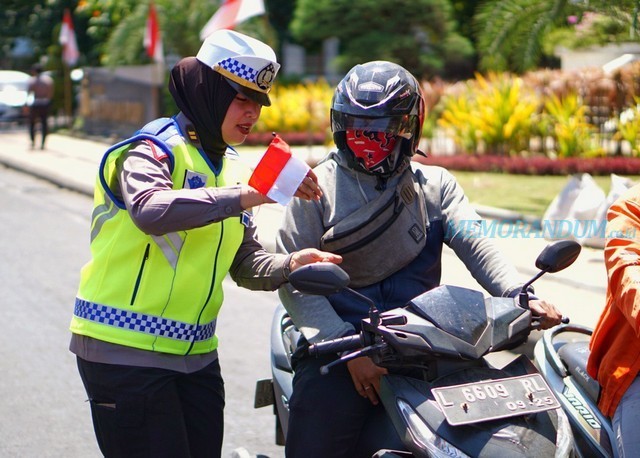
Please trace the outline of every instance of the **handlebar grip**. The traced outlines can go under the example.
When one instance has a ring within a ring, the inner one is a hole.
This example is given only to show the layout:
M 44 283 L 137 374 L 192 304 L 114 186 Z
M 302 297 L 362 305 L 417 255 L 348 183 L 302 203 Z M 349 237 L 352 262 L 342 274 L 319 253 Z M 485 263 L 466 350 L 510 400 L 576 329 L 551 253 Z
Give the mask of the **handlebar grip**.
M 361 336 L 358 334 L 330 340 L 310 345 L 309 350 L 309 354 L 316 357 L 320 355 L 344 352 L 344 351 L 355 350 L 363 347 Z

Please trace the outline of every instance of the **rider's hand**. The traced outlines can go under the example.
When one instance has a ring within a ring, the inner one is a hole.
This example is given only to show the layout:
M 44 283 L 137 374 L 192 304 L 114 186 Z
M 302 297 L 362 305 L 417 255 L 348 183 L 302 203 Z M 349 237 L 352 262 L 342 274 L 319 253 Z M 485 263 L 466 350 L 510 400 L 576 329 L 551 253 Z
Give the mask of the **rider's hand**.
M 368 357 L 359 357 L 347 362 L 347 367 L 351 375 L 356 391 L 362 396 L 368 398 L 373 405 L 379 404 L 378 394 L 380 389 L 380 377 L 389 371 L 374 364 L 372 360 Z
M 306 200 L 319 200 L 323 194 L 321 189 L 318 184 L 317 177 L 312 169 L 308 173 L 301 183 L 293 196 Z
M 293 253 L 290 260 L 289 271 L 292 272 L 304 265 L 319 262 L 330 262 L 336 264 L 342 263 L 342 257 L 329 252 L 321 251 L 314 248 L 305 248 Z
M 530 300 L 529 306 L 534 317 L 538 317 L 539 325 L 538 329 L 548 329 L 561 323 L 562 315 L 558 309 L 552 304 L 543 300 Z

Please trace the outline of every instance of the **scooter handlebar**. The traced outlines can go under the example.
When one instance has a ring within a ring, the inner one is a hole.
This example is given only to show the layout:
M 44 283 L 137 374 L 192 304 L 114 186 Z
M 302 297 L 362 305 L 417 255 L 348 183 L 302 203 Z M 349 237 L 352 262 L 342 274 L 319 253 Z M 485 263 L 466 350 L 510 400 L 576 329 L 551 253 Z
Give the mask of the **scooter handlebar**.
M 344 337 L 321 342 L 309 346 L 309 354 L 315 357 L 326 354 L 339 353 L 359 349 L 363 347 L 362 338 L 359 334 Z

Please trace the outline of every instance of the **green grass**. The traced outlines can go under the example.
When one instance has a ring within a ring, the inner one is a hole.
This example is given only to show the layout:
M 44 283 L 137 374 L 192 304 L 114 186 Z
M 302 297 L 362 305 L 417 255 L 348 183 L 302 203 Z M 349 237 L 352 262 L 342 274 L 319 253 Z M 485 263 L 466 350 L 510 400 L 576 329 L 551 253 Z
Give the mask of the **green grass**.
M 554 198 L 560 193 L 569 180 L 569 176 L 536 176 L 493 173 L 451 171 L 463 188 L 472 204 L 496 207 L 535 217 L 542 217 L 545 211 Z M 593 176 L 594 179 L 607 195 L 612 181 L 609 176 Z M 640 183 L 640 176 L 632 176 L 628 178 Z

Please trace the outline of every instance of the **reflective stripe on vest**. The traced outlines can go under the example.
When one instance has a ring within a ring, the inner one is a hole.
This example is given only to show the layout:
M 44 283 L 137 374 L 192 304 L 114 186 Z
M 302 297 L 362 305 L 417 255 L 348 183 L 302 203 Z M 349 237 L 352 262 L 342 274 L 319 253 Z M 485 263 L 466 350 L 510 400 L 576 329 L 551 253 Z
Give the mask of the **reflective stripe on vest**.
M 81 318 L 106 325 L 135 331 L 151 335 L 177 340 L 199 342 L 212 338 L 215 333 L 217 319 L 205 324 L 194 325 L 157 316 L 141 314 L 87 301 L 77 298 L 75 299 L 74 315 Z
M 179 256 L 184 243 L 184 241 L 178 233 L 169 233 L 162 236 L 152 236 L 152 238 L 159 247 L 173 269 L 176 268 Z
M 173 269 L 175 269 L 184 241 L 178 233 L 169 233 L 162 236 L 152 236 L 152 238 L 159 247 Z M 105 192 L 103 196 L 105 204 L 97 206 L 93 211 L 92 220 L 93 221 L 90 240 L 92 243 L 99 233 L 102 227 L 106 221 L 117 216 L 119 209 L 111 200 Z
M 93 241 L 100 231 L 100 230 L 105 222 L 110 219 L 117 215 L 119 209 L 108 197 L 105 192 L 104 197 L 105 204 L 96 206 L 92 214 L 92 228 L 90 237 L 90 241 Z

